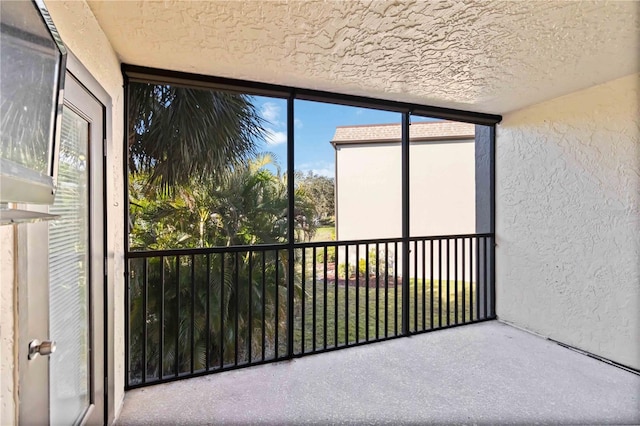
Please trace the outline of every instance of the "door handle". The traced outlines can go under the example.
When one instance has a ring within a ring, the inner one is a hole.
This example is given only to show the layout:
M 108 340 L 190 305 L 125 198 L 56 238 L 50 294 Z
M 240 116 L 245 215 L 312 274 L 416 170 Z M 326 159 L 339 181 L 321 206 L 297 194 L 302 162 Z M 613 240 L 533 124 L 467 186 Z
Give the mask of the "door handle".
M 35 358 L 39 355 L 46 356 L 50 355 L 55 352 L 56 348 L 56 342 L 48 340 L 41 342 L 36 339 L 29 343 L 29 350 L 28 359 L 31 360 Z

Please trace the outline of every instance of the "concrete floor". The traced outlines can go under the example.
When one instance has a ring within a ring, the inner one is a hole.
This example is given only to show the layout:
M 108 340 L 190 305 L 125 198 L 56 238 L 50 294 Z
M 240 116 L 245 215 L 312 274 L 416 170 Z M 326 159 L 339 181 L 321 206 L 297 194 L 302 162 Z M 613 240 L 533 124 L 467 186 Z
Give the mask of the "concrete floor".
M 493 321 L 286 361 L 133 390 L 127 393 L 118 425 L 155 424 L 328 424 L 473 423 L 502 424 L 507 423 L 640 424 L 640 376 L 583 355 L 544 339 L 496 321 Z

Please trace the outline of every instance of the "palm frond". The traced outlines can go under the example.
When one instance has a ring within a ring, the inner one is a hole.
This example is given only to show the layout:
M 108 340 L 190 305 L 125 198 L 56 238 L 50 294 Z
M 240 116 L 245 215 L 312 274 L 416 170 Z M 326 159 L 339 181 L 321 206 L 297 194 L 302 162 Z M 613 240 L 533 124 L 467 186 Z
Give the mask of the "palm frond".
M 223 92 L 154 84 L 132 83 L 130 87 L 129 123 L 129 173 L 148 173 L 148 184 L 158 186 L 163 192 L 172 193 L 176 186 L 187 184 L 194 177 L 209 177 L 221 174 L 234 165 L 245 162 L 255 154 L 257 142 L 265 137 L 264 122 L 247 96 Z

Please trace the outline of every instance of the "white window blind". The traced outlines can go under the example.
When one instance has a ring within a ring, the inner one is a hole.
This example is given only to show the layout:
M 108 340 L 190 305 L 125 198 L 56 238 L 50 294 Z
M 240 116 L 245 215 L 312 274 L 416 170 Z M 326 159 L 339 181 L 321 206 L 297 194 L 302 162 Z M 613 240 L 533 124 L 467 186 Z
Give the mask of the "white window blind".
M 89 284 L 89 239 L 88 158 L 89 124 L 81 117 L 66 107 L 63 112 L 58 181 L 58 189 L 50 213 L 60 215 L 60 219 L 50 222 L 49 227 L 50 315 L 50 337 L 57 342 L 56 355 L 50 358 L 50 386 L 51 424 L 75 424 L 89 405 Z

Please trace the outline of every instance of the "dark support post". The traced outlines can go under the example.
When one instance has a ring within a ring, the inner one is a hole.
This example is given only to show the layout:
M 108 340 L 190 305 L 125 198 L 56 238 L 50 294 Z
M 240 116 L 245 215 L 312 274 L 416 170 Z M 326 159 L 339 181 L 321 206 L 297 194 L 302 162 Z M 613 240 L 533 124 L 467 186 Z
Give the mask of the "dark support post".
M 475 153 L 476 175 L 476 233 L 488 233 L 495 234 L 495 125 L 475 125 Z M 478 269 L 480 281 L 482 277 L 487 277 L 487 283 L 481 282 L 478 288 L 479 292 L 480 309 L 478 315 L 486 311 L 488 317 L 495 317 L 495 235 L 489 239 L 488 250 L 484 244 L 480 244 L 477 258 L 480 263 Z M 488 306 L 484 306 L 486 299 Z M 483 259 L 487 262 L 482 263 Z
M 496 277 L 495 273 L 496 261 L 495 251 L 496 243 L 496 229 L 495 225 L 496 205 L 496 181 L 495 177 L 496 159 L 496 126 L 495 125 L 487 126 L 489 130 L 490 158 L 491 163 L 490 168 L 490 204 L 491 208 L 490 225 L 490 231 L 493 236 L 490 240 L 489 267 L 489 283 L 490 299 L 489 297 L 490 304 L 489 315 L 492 317 L 496 317 L 496 298 L 495 285 Z
M 124 352 L 125 388 L 128 388 L 131 382 L 130 367 L 130 352 L 131 348 L 130 327 L 130 320 L 129 316 L 131 307 L 130 293 L 131 279 L 131 260 L 125 256 L 130 251 L 129 242 L 129 213 L 128 174 L 128 134 L 125 132 L 123 139 L 123 156 L 122 172 L 126 179 L 123 189 L 124 212 L 123 224 L 124 246 L 125 257 L 124 266 L 124 281 L 125 285 L 124 298 L 124 305 L 125 309 L 124 316 L 124 336 L 125 348 Z M 129 113 L 129 79 L 127 75 L 123 73 L 124 88 L 124 129 L 129 129 L 128 121 Z M 107 347 L 111 347 L 111 342 L 107 342 Z M 105 213 L 105 222 L 107 219 L 107 214 Z M 112 322 L 108 326 L 113 327 Z M 105 190 L 105 197 L 108 192 Z M 106 249 L 104 253 L 109 253 Z M 106 208 L 107 203 L 103 204 Z
M 409 201 L 410 194 L 409 189 L 409 138 L 410 112 L 405 112 L 402 116 L 402 137 L 401 141 L 402 161 L 402 244 L 403 248 L 402 259 L 402 335 L 409 335 L 409 322 L 410 318 L 409 314 L 410 308 L 409 304 L 410 294 L 409 282 L 410 268 L 410 259 L 409 238 L 410 234 L 409 223 L 410 220 Z
M 295 254 L 294 245 L 295 234 L 294 221 L 295 214 L 294 211 L 295 205 L 294 194 L 295 190 L 294 173 L 295 162 L 294 161 L 294 99 L 295 95 L 292 92 L 287 101 L 287 183 L 288 205 L 288 262 L 287 285 L 287 358 L 292 358 L 294 350 L 294 281 L 295 269 L 294 258 Z

